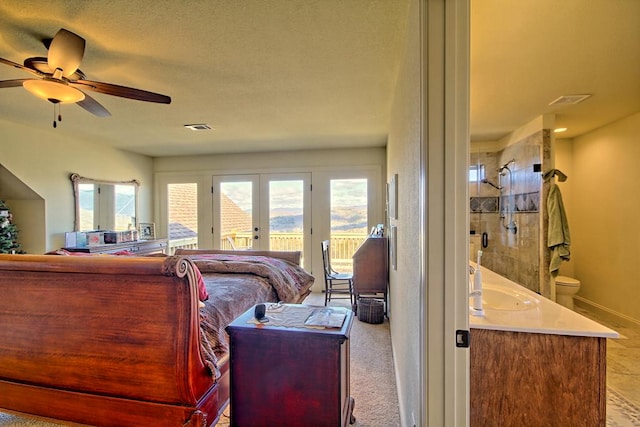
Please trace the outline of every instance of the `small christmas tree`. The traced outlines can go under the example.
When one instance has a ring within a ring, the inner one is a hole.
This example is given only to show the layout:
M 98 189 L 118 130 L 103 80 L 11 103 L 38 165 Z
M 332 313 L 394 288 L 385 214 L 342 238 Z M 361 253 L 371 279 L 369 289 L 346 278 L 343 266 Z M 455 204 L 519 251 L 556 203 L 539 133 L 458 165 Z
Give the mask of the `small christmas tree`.
M 18 231 L 15 225 L 12 221 L 12 215 L 8 208 L 3 200 L 0 200 L 0 253 L 10 254 L 13 253 L 25 253 L 19 250 L 20 246 L 17 242 Z

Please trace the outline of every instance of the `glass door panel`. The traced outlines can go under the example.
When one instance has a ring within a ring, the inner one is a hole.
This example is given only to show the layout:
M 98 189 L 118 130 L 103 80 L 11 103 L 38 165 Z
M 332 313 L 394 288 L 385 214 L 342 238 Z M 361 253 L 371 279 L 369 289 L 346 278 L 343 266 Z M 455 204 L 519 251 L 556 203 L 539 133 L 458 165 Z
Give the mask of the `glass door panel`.
M 300 251 L 302 255 L 301 265 L 305 265 L 306 259 L 312 259 L 308 256 L 311 250 L 310 218 L 311 212 L 310 183 L 311 177 L 309 173 L 299 173 L 295 174 L 269 174 L 261 175 L 261 182 L 263 193 L 268 195 L 265 199 L 261 211 L 261 217 L 262 229 L 267 232 L 267 236 L 263 236 L 263 249 L 278 251 Z
M 304 264 L 304 253 L 310 253 L 310 174 L 262 174 L 260 175 L 241 175 L 217 176 L 213 178 L 214 247 L 224 249 L 244 249 L 286 251 L 302 251 Z
M 301 180 L 284 181 L 272 180 L 269 183 L 269 202 L 268 206 L 269 232 L 269 250 L 284 251 L 303 251 L 304 233 L 304 223 L 303 219 L 304 205 L 304 182 Z
M 213 196 L 214 222 L 214 248 L 221 249 L 259 249 L 261 234 L 258 218 L 259 197 L 258 188 L 259 179 L 257 175 L 240 176 L 239 175 L 214 177 Z

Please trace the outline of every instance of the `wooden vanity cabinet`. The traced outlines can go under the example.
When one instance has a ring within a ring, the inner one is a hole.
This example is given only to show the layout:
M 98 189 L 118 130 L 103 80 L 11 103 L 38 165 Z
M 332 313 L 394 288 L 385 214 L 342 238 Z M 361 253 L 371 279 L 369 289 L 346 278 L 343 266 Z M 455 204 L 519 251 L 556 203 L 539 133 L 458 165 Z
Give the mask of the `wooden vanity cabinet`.
M 486 426 L 526 426 L 530 427 L 567 426 L 606 426 L 606 338 L 518 332 L 471 328 L 470 348 L 470 423 L 471 427 Z

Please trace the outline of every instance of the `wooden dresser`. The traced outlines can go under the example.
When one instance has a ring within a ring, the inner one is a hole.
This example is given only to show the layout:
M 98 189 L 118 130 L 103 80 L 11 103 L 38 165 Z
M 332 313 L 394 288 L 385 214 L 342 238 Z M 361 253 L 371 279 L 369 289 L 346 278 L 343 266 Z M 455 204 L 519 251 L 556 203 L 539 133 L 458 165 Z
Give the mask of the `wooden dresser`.
M 75 252 L 97 254 L 111 254 L 122 251 L 127 251 L 137 255 L 161 254 L 166 253 L 168 243 L 166 239 L 156 239 L 152 240 L 141 240 L 123 243 L 108 244 L 82 247 L 65 247 L 64 250 L 71 252 Z
M 388 278 L 388 239 L 383 237 L 368 237 L 356 251 L 353 256 L 353 283 L 356 302 L 360 296 L 373 297 L 378 297 L 384 299 L 385 305 L 385 314 L 387 314 Z
M 352 414 L 354 401 L 350 396 L 350 359 L 349 336 L 353 320 L 353 313 L 349 309 L 341 329 L 319 329 L 258 325 L 249 322 L 253 317 L 253 307 L 226 327 L 230 337 L 231 405 L 231 426 L 346 426 L 355 421 Z

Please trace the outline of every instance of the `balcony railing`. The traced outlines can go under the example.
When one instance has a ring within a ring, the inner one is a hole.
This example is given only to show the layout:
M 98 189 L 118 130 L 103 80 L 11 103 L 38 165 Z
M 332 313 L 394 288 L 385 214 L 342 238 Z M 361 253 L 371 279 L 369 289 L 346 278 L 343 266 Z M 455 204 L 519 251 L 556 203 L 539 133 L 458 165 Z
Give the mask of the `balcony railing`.
M 175 254 L 175 249 L 197 249 L 198 247 L 197 241 L 197 237 L 189 237 L 191 238 L 177 239 L 169 240 L 168 245 L 168 254 L 171 255 Z

